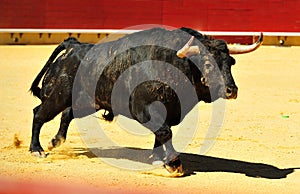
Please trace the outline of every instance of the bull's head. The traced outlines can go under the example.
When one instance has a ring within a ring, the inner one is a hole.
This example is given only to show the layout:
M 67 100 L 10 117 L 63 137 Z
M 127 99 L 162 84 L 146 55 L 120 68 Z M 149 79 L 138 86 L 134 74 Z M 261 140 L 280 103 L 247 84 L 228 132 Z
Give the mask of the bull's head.
M 200 50 L 201 46 L 197 45 L 198 44 L 192 46 L 194 38 L 193 35 L 188 42 L 177 52 L 177 56 L 181 58 L 185 57 L 189 57 L 194 63 L 200 64 L 201 68 L 201 77 L 198 82 L 202 88 L 200 91 L 200 87 L 198 84 L 197 90 L 201 99 L 207 102 L 213 101 L 221 97 L 227 99 L 236 99 L 238 89 L 235 83 L 231 73 L 231 66 L 235 64 L 235 59 L 229 55 L 232 54 L 241 54 L 250 52 L 256 50 L 262 43 L 263 37 L 261 32 L 261 35 L 256 43 L 246 46 L 233 46 L 227 45 L 225 41 L 222 40 L 212 39 L 208 41 L 209 43 L 205 45 L 206 51 Z M 202 94 L 207 92 L 209 89 L 210 98 Z M 207 88 L 203 92 L 203 86 Z

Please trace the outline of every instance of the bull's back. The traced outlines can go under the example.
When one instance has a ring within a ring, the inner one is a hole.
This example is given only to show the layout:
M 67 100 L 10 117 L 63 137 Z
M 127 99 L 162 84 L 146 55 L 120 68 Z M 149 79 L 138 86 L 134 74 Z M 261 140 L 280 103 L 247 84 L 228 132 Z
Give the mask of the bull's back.
M 82 61 L 84 60 L 85 56 L 93 45 L 89 44 L 73 44 L 60 56 L 53 62 L 48 70 L 45 75 L 43 81 L 41 91 L 42 102 L 50 98 L 58 98 L 62 101 L 66 102 L 68 104 L 65 106 L 71 106 L 72 92 L 73 83 L 79 67 Z

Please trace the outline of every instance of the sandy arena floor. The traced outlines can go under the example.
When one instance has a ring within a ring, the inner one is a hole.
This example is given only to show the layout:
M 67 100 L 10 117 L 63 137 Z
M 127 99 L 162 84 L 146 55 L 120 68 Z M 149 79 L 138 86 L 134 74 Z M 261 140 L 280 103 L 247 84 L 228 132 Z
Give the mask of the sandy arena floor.
M 0 193 L 12 193 L 16 190 L 25 193 L 26 189 L 30 191 L 58 192 L 71 193 L 96 192 L 101 191 L 105 192 L 134 193 L 271 193 L 299 193 L 300 175 L 300 47 L 282 47 L 264 46 L 253 53 L 235 56 L 237 63 L 232 69 L 234 78 L 239 88 L 238 99 L 226 102 L 226 112 L 223 125 L 214 145 L 205 155 L 200 155 L 199 151 L 204 138 L 205 132 L 210 123 L 211 111 L 211 104 L 199 103 L 200 114 L 199 127 L 194 137 L 181 156 L 185 168 L 190 172 L 189 176 L 178 178 L 170 178 L 165 169 L 143 170 L 138 171 L 117 168 L 98 158 L 86 146 L 78 132 L 76 121 L 72 121 L 66 143 L 62 146 L 50 152 L 46 159 L 33 158 L 28 151 L 31 135 L 32 115 L 32 109 L 39 104 L 39 100 L 31 95 L 28 91 L 32 81 L 41 69 L 56 46 L 0 46 L 0 82 L 1 88 L 0 101 Z M 121 130 L 116 121 L 112 123 L 102 123 L 110 137 L 120 145 L 130 148 L 136 154 L 126 155 L 127 150 L 121 148 L 99 149 L 99 154 L 104 158 L 110 158 L 116 161 L 133 161 L 138 165 L 147 162 L 147 154 L 153 145 L 154 135 L 138 137 Z M 46 149 L 49 141 L 56 134 L 61 118 L 57 118 L 43 126 L 41 133 L 41 144 Z M 22 143 L 18 148 L 13 144 L 15 134 Z M 138 126 L 132 122 L 133 128 Z

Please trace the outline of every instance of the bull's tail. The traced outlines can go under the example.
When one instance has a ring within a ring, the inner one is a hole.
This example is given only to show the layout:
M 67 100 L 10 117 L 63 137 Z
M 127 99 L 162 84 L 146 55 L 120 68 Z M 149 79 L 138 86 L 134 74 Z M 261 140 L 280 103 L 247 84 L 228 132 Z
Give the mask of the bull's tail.
M 34 80 L 31 86 L 30 90 L 34 96 L 39 97 L 37 98 L 41 99 L 41 88 L 39 87 L 38 86 L 42 78 L 49 68 L 50 66 L 54 61 L 61 51 L 62 51 L 66 49 L 70 46 L 71 43 L 79 43 L 76 38 L 71 37 L 67 39 L 58 46 L 51 55 L 50 57 L 42 69 Z

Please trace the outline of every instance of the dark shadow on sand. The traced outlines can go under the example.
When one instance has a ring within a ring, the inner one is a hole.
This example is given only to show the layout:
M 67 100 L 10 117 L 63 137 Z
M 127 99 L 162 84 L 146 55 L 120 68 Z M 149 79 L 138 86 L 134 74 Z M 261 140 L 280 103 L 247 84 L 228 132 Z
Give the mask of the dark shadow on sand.
M 280 169 L 274 166 L 268 164 L 258 163 L 254 163 L 236 160 L 226 159 L 213 157 L 194 154 L 182 153 L 181 152 L 180 156 L 186 176 L 192 175 L 198 172 L 224 172 L 245 174 L 247 176 L 251 177 L 273 179 L 277 179 L 286 178 L 288 174 L 293 173 L 295 169 L 299 169 L 299 167 L 293 168 Z M 138 162 L 144 163 L 151 164 L 149 157 L 153 151 L 149 149 L 131 148 L 124 148 L 118 147 L 116 148 L 105 149 L 97 148 L 86 149 L 78 148 L 73 149 L 77 155 L 84 155 L 90 158 L 94 158 L 98 157 L 102 158 L 106 158 L 125 159 Z

